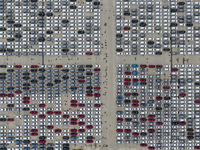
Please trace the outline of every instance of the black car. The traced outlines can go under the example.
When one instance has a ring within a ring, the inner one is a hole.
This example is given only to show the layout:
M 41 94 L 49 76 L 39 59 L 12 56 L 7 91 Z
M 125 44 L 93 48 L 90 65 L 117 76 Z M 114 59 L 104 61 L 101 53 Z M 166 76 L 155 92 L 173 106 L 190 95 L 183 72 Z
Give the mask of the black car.
M 64 141 L 65 140 L 68 140 L 69 138 L 69 136 L 63 136 Z
M 162 55 L 162 52 L 158 51 L 154 53 L 157 55 Z
M 192 136 L 187 136 L 188 141 L 189 140 L 193 140 L 195 138 Z
M 85 79 L 85 77 L 83 76 L 78 76 L 78 79 Z
M 50 17 L 53 16 L 53 13 L 49 12 L 45 14 L 47 15 L 46 16 Z
M 164 100 L 170 100 L 172 98 L 170 97 L 164 97 Z
M 156 107 L 156 110 L 162 110 L 162 107 Z
M 69 76 L 68 76 L 64 75 L 66 76 L 61 77 L 65 80 L 69 79 Z
M 91 72 L 87 72 L 86 75 L 93 75 L 93 73 Z
M 95 0 L 94 5 L 100 5 L 100 2 L 96 1 Z
M 119 33 L 120 34 L 116 34 L 116 37 L 122 37 L 123 35 Z
M 37 72 L 37 69 L 31 69 L 31 72 Z
M 22 74 L 25 75 L 26 75 L 26 76 L 31 74 L 27 72 Z
M 7 104 L 7 107 L 12 107 L 10 108 L 14 107 L 14 104 Z
M 86 89 L 93 89 L 93 87 L 91 86 L 87 86 Z
M 45 33 L 49 34 L 53 34 L 53 31 L 49 30 Z
M 73 90 L 77 90 L 77 87 L 72 87 L 69 89 Z
M 152 45 L 154 44 L 154 41 L 148 41 L 147 44 Z
M 7 69 L 7 72 L 14 72 L 14 69 Z
M 69 72 L 69 69 L 62 69 L 63 72 Z
M 132 102 L 129 100 L 124 100 L 125 105 L 126 104 L 130 104 Z
M 78 71 L 81 72 L 85 71 L 85 69 L 81 68 L 79 68 Z
M 48 83 L 47 86 L 53 86 L 53 84 L 52 83 Z
M 8 66 L 4 65 L 0 65 L 0 68 L 6 68 Z
M 170 51 L 170 48 L 163 48 L 163 51 Z
M 14 49 L 7 49 L 7 52 L 14 52 Z
M 67 144 L 63 144 L 63 147 L 69 147 L 69 146 L 68 142 Z
M 41 140 L 45 140 L 47 138 L 44 136 L 40 136 L 39 139 Z
M 132 120 L 132 118 L 125 118 L 125 122 L 131 122 Z
M 86 65 L 86 68 L 92 68 L 92 65 Z
M 45 76 L 39 76 L 39 80 L 44 80 L 45 78 Z
M 82 30 L 79 30 L 78 33 L 79 34 L 83 34 L 86 33 Z
M 132 23 L 138 23 L 138 20 L 136 19 L 132 19 Z
M 124 50 L 121 48 L 117 48 L 116 51 L 118 52 L 122 52 Z
M 148 134 L 145 132 L 141 132 L 140 135 L 142 136 L 146 136 Z
M 132 93 L 132 96 L 138 96 L 140 94 L 136 93 Z
M 88 135 L 87 140 L 91 140 L 95 138 L 93 136 L 89 136 Z
M 75 5 L 71 5 L 70 8 L 71 9 L 76 9 L 76 6 Z
M 41 72 L 45 72 L 45 69 L 44 68 L 40 68 L 39 71 Z
M 132 114 L 138 114 L 140 112 L 136 111 L 132 111 Z
M 0 118 L 0 122 L 1 121 L 5 122 L 6 120 L 6 118 Z
M 30 140 L 24 140 L 23 143 L 25 144 L 29 144 L 30 142 Z
M 179 125 L 179 122 L 171 122 L 171 125 Z
M 29 111 L 31 109 L 29 108 L 24 108 L 21 110 L 25 111 Z

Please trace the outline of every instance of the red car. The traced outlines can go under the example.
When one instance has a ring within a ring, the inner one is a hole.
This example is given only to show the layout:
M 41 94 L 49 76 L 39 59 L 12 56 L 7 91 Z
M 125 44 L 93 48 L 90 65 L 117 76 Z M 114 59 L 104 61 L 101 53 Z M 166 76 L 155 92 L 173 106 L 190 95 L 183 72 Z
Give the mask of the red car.
M 92 94 L 86 94 L 86 96 L 91 97 L 94 95 Z
M 149 68 L 155 68 L 155 65 L 149 65 Z
M 30 97 L 23 97 L 23 100 L 30 100 Z
M 164 86 L 163 89 L 170 89 L 170 86 Z
M 122 122 L 123 120 L 123 118 L 117 118 L 117 122 Z
M 60 129 L 55 129 L 55 131 L 54 129 L 55 133 L 61 133 L 62 130 Z
M 94 87 L 94 90 L 100 90 L 102 88 L 98 87 Z
M 71 100 L 71 103 L 76 104 L 77 102 L 77 100 Z
M 148 145 L 145 143 L 140 144 L 141 147 L 146 147 Z
M 124 130 L 126 133 L 130 133 L 131 131 L 131 129 L 126 129 Z
M 163 68 L 163 66 L 161 65 L 156 65 L 156 68 Z
M 54 111 L 54 114 L 57 115 L 61 115 L 61 111 Z
M 80 122 L 77 124 L 81 125 L 85 125 L 85 122 Z
M 130 30 L 130 27 L 124 27 L 124 30 Z
M 29 104 L 31 102 L 29 101 L 23 101 L 24 104 Z
M 79 129 L 79 133 L 80 131 L 81 133 L 86 131 L 84 130 L 86 129 Z
M 140 78 L 140 81 L 146 81 L 146 79 L 144 78 Z
M 163 125 L 163 122 L 156 122 L 156 125 Z
M 10 97 L 14 97 L 14 94 L 9 94 L 6 96 Z
M 148 120 L 145 118 L 140 118 L 141 123 L 142 122 L 146 122 Z
M 77 107 L 77 104 L 71 104 L 71 107 Z
M 86 55 L 92 55 L 94 53 L 90 52 L 86 52 Z
M 36 111 L 30 111 L 31 114 L 35 114 L 35 115 L 39 113 Z
M 60 65 L 56 65 L 56 68 L 62 68 L 64 66 Z
M 194 149 L 200 149 L 200 146 L 195 146 Z
M 39 107 L 45 107 L 47 105 L 43 104 L 39 104 Z
M 132 103 L 137 104 L 140 102 L 137 100 L 133 100 Z
M 127 75 L 131 75 L 131 72 L 123 72 Z
M 101 105 L 99 104 L 94 104 L 94 107 L 101 107 Z
M 133 82 L 138 82 L 140 80 L 136 79 L 133 79 Z
M 100 68 L 95 68 L 94 71 L 100 71 Z
M 132 104 L 132 107 L 138 107 L 140 105 L 138 104 Z
M 124 82 L 124 85 L 131 85 L 131 83 L 129 82 Z
M 63 118 L 69 118 L 69 115 L 63 115 Z
M 148 115 L 149 118 L 155 118 L 155 115 Z
M 164 98 L 160 97 L 156 97 L 156 100 L 162 100 Z
M 7 121 L 14 121 L 14 119 L 12 118 L 8 118 Z
M 41 144 L 45 144 L 47 142 L 44 140 L 40 140 L 39 143 Z
M 94 96 L 96 97 L 100 97 L 102 95 L 99 93 L 95 93 Z
M 53 129 L 55 127 L 53 126 L 47 126 L 47 129 Z
M 47 111 L 47 114 L 52 115 L 53 113 L 53 111 Z
M 0 97 L 6 97 L 6 94 L 0 94 Z
M 37 133 L 31 133 L 31 136 L 37 136 L 39 134 Z
M 77 125 L 77 122 L 70 122 L 71 125 Z
M 78 80 L 79 83 L 85 83 L 85 80 Z
M 38 132 L 38 130 L 36 129 L 32 129 L 29 131 L 34 132 Z
M 15 65 L 15 68 L 22 68 L 22 66 L 20 65 Z
M 93 143 L 93 140 L 88 140 L 85 142 L 89 143 Z
M 131 93 L 124 93 L 125 98 L 126 97 L 131 96 Z
M 85 104 L 78 104 L 79 107 L 85 107 Z
M 148 147 L 149 150 L 154 150 L 156 148 L 154 147 Z
M 87 125 L 86 128 L 88 129 L 92 129 L 94 127 L 91 125 Z
M 172 68 L 171 71 L 178 71 L 178 68 Z
M 190 132 L 188 132 L 187 135 L 190 136 L 194 135 L 194 133 Z
M 149 134 L 150 133 L 154 133 L 156 131 L 153 129 L 148 129 Z
M 151 118 L 147 120 L 150 122 L 154 122 L 156 120 L 152 118 Z
M 77 136 L 77 133 L 71 133 L 71 136 Z
M 116 132 L 121 133 L 123 132 L 123 129 L 117 129 Z
M 148 66 L 144 64 L 141 64 L 140 67 L 142 68 L 146 68 Z
M 131 79 L 129 78 L 125 78 L 124 81 L 131 82 Z
M 21 94 L 23 92 L 19 90 L 20 91 L 15 91 L 16 94 Z
M 187 95 L 184 93 L 180 93 L 179 96 L 181 97 L 185 97 Z
M 135 132 L 133 132 L 132 135 L 135 136 L 139 136 L 139 133 Z
M 78 115 L 78 118 L 85 118 L 85 115 Z
M 46 118 L 46 116 L 44 115 L 39 115 L 39 118 Z
M 186 125 L 186 122 L 179 122 L 179 125 Z
M 69 131 L 73 132 L 77 132 L 77 129 L 72 129 Z
M 71 120 L 70 118 L 71 122 L 76 122 L 77 120 L 77 118 L 71 118 Z
M 31 68 L 38 68 L 38 66 L 36 65 L 31 65 Z
M 200 103 L 200 100 L 195 100 L 195 103 Z

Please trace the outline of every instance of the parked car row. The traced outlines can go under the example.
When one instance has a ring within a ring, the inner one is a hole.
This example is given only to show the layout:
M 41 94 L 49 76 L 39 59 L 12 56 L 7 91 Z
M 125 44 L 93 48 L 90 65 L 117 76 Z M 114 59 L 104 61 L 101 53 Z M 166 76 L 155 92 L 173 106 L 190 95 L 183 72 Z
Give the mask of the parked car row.
M 200 23 L 200 17 L 199 8 L 200 2 L 192 2 L 190 1 L 186 2 L 182 2 L 185 4 L 180 4 L 177 2 L 161 3 L 163 2 L 149 2 L 125 0 L 116 0 L 116 55 L 161 55 L 172 52 L 172 55 L 192 55 L 199 54 L 199 45 L 194 44 L 199 40 L 200 35 L 199 34 L 200 27 L 196 26 L 195 23 Z M 155 38 L 147 35 L 160 34 L 163 36 Z M 191 44 L 186 44 L 188 39 L 191 41 Z M 186 16 L 182 15 L 183 12 L 187 12 Z M 186 30 L 181 29 L 184 25 Z M 172 49 L 173 47 L 177 47 L 177 50 Z
M 194 115 L 198 117 L 200 113 L 199 104 L 199 84 L 200 65 L 177 65 L 169 66 L 171 65 L 137 64 L 119 64 L 117 67 L 116 83 L 117 81 L 116 98 L 116 104 L 117 108 L 116 117 L 116 139 L 117 143 L 140 143 L 140 147 L 148 147 L 148 149 L 167 149 L 167 147 L 183 149 L 184 147 L 190 149 L 195 147 L 193 146 L 199 147 L 200 133 L 199 129 L 200 125 L 198 119 L 195 119 Z M 173 139 L 174 142 L 179 144 L 168 144 L 167 139 Z M 162 138 L 167 142 L 161 142 Z

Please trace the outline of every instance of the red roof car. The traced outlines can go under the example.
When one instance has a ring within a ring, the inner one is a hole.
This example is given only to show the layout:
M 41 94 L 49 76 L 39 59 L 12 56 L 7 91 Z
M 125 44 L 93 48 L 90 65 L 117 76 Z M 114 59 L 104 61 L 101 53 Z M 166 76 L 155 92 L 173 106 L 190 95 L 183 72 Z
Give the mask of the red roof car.
M 70 122 L 71 125 L 76 125 L 78 123 L 76 122 Z
M 14 119 L 12 118 L 8 118 L 7 121 L 14 121 Z
M 149 65 L 149 68 L 155 68 L 155 65 Z
M 85 83 L 85 80 L 78 80 L 79 83 Z
M 61 111 L 54 111 L 55 116 L 56 115 L 60 115 L 61 113 Z
M 100 71 L 100 68 L 95 68 L 94 71 Z
M 131 96 L 131 93 L 124 93 L 124 96 L 127 97 Z
M 0 94 L 0 97 L 6 97 L 6 94 Z
M 127 74 L 125 75 L 131 75 L 131 72 L 127 72 L 129 71 L 123 73 Z
M 52 115 L 53 113 L 53 111 L 47 111 L 47 114 Z
M 179 122 L 179 125 L 186 125 L 186 122 Z
M 23 92 L 19 90 L 14 92 L 17 94 L 21 94 Z
M 77 136 L 77 133 L 71 133 L 71 136 Z
M 156 120 L 152 118 L 151 118 L 147 120 L 150 122 L 154 122 Z
M 148 115 L 149 118 L 155 118 L 155 115 Z
M 93 143 L 93 140 L 88 140 L 85 142 L 89 143 Z
M 141 147 L 146 147 L 148 145 L 145 143 L 140 144 Z
M 149 134 L 150 133 L 154 133 L 155 131 L 155 129 L 148 129 Z
M 140 105 L 138 104 L 132 104 L 132 107 L 138 107 Z
M 100 90 L 102 88 L 98 87 L 94 87 L 94 90 Z
M 15 65 L 15 68 L 22 68 L 22 66 L 20 65 Z
M 184 93 L 180 93 L 179 96 L 181 97 L 185 97 L 187 95 Z
M 121 133 L 123 132 L 123 129 L 117 129 L 116 132 Z
M 71 100 L 71 103 L 76 104 L 77 102 L 77 100 Z
M 194 133 L 190 132 L 188 132 L 187 135 L 190 136 L 194 135 Z
M 86 96 L 91 97 L 94 95 L 92 94 L 86 94 Z
M 144 78 L 140 78 L 140 81 L 146 81 L 146 79 Z
M 100 97 L 102 95 L 99 93 L 95 93 L 94 96 L 96 97 Z
M 45 107 L 47 105 L 43 104 L 39 104 L 39 107 Z
M 130 133 L 131 131 L 131 129 L 126 129 L 124 130 L 126 133 Z
M 38 66 L 36 65 L 31 65 L 31 68 L 38 68 Z
M 47 126 L 47 129 L 53 129 L 55 127 L 53 126 Z
M 140 121 L 145 122 L 148 120 L 145 118 L 140 118 Z
M 71 107 L 77 107 L 77 104 L 71 104 Z
M 149 150 L 154 150 L 156 148 L 154 147 L 148 147 Z
M 37 136 L 39 134 L 37 133 L 31 133 L 31 136 Z
M 77 124 L 81 125 L 85 125 L 85 122 L 80 122 Z
M 124 27 L 124 30 L 130 30 L 130 27 Z
M 124 82 L 124 85 L 130 85 L 132 83 L 128 82 Z
M 163 125 L 163 122 L 156 122 L 156 125 Z
M 59 133 L 63 130 L 59 129 L 55 129 L 55 131 L 54 129 L 55 133 Z
M 200 100 L 195 100 L 195 103 L 200 103 Z
M 85 115 L 78 115 L 78 118 L 85 118 Z
M 133 132 L 132 135 L 135 136 L 139 136 L 139 133 L 135 132 Z
M 30 100 L 30 97 L 23 97 L 23 100 Z
M 77 120 L 77 118 L 72 118 L 70 119 L 72 122 L 76 122 Z
M 31 102 L 29 101 L 23 101 L 24 104 L 29 104 Z
M 64 66 L 60 65 L 56 65 L 56 68 L 62 68 Z
M 94 53 L 90 52 L 86 52 L 86 55 L 92 55 Z
M 159 96 L 160 97 L 156 97 L 156 100 L 162 100 L 163 98 Z
M 164 86 L 163 89 L 170 89 L 170 86 Z
M 171 71 L 178 71 L 178 68 L 172 68 Z
M 124 81 L 130 82 L 132 80 L 129 78 L 125 78 Z
M 47 116 L 43 115 L 39 115 L 39 118 L 45 118 Z
M 69 118 L 69 115 L 63 115 L 63 118 Z
M 41 144 L 45 144 L 47 142 L 44 140 L 40 140 L 39 143 Z
M 87 125 L 86 128 L 88 129 L 92 129 L 94 127 L 91 125 Z
M 36 129 L 32 129 L 29 131 L 34 132 L 38 132 L 38 130 Z
M 35 115 L 39 113 L 36 111 L 30 111 L 31 114 L 35 114 Z
M 85 107 L 85 104 L 78 104 L 79 107 Z
M 200 146 L 195 146 L 194 149 L 200 149 Z
M 118 123 L 119 122 L 122 122 L 123 120 L 123 118 L 117 118 Z
M 146 68 L 148 66 L 144 64 L 141 64 L 140 67 L 142 68 Z
M 72 129 L 69 131 L 73 132 L 77 132 L 77 129 Z
M 94 107 L 101 107 L 101 105 L 99 104 L 94 104 Z
M 162 68 L 164 66 L 160 65 L 156 65 L 156 68 Z
M 14 97 L 14 94 L 9 94 L 6 96 L 10 97 Z
M 85 132 L 85 129 L 79 129 L 79 132 Z
M 133 100 L 132 103 L 137 104 L 140 102 L 137 100 Z

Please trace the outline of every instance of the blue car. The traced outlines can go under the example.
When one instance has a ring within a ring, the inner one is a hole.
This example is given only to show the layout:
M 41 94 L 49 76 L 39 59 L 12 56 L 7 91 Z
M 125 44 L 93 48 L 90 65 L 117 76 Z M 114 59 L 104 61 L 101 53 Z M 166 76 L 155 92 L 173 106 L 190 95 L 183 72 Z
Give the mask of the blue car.
M 7 140 L 14 140 L 16 138 L 12 137 L 7 137 Z
M 134 82 L 133 85 L 139 85 L 139 82 Z
M 132 64 L 132 67 L 138 67 L 138 64 Z
M 24 149 L 22 150 L 30 150 L 30 147 L 24 147 Z
M 121 99 L 122 101 L 123 97 L 117 97 L 117 99 Z
M 77 139 L 77 136 L 71 136 L 71 139 Z
M 134 75 L 138 75 L 139 73 L 135 71 L 133 71 L 132 74 Z
M 33 147 L 37 147 L 39 145 L 35 143 L 32 143 L 31 146 Z
M 20 144 L 22 143 L 22 140 L 16 140 L 15 143 Z

